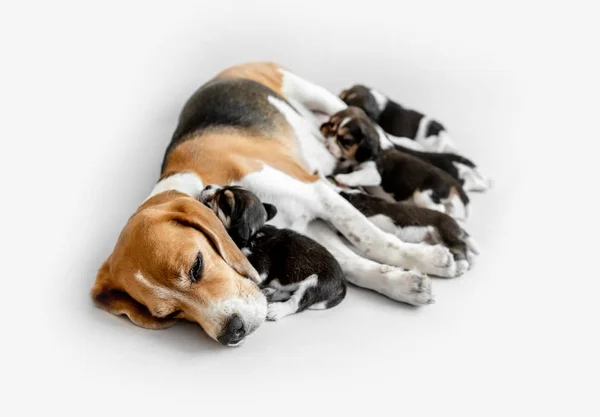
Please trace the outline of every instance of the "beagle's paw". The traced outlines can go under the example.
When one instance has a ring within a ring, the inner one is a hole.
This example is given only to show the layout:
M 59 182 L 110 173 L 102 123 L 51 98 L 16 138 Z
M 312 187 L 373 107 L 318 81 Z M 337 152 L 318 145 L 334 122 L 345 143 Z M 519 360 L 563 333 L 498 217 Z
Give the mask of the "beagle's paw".
M 407 271 L 400 268 L 385 268 L 385 272 L 382 270 L 387 280 L 389 287 L 386 295 L 394 300 L 404 302 L 416 306 L 426 305 L 434 302 L 434 298 L 431 289 L 431 280 L 427 275 L 423 274 L 416 270 Z

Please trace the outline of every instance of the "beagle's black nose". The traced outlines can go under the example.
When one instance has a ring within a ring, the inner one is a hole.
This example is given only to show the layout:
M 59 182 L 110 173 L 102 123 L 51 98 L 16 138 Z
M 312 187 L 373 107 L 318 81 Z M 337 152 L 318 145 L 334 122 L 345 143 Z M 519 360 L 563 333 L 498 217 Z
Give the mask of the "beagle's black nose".
M 234 313 L 229 319 L 224 327 L 224 331 L 222 335 L 218 337 L 218 340 L 221 344 L 230 346 L 235 345 L 241 341 L 246 335 L 246 329 L 243 321 L 240 316 Z

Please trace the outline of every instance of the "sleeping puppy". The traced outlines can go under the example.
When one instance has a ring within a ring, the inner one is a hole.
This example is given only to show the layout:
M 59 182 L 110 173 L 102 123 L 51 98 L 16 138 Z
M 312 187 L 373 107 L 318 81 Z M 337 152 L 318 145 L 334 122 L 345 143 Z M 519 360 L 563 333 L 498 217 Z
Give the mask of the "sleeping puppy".
M 419 112 L 405 108 L 375 90 L 362 85 L 356 85 L 340 93 L 340 98 L 350 106 L 355 106 L 360 108 L 386 132 L 397 137 L 410 138 L 423 146 L 425 150 L 435 152 L 451 152 L 455 150 L 454 144 L 449 138 L 443 125 Z
M 490 184 L 477 170 L 476 165 L 468 159 L 456 154 L 455 146 L 448 136 L 444 127 L 438 122 L 416 111 L 405 108 L 385 96 L 376 90 L 360 85 L 356 85 L 342 92 L 339 97 L 350 106 L 355 106 L 360 108 L 388 134 L 388 139 L 400 150 L 426 160 L 449 173 L 456 178 L 462 179 L 464 189 L 468 191 L 484 191 L 488 189 Z
M 339 160 L 338 172 L 351 171 L 347 173 L 338 173 L 334 178 L 339 184 L 354 187 L 366 187 L 371 194 L 381 196 L 393 201 L 404 201 L 411 200 L 415 205 L 458 216 L 457 209 L 461 209 L 463 218 L 467 218 L 469 200 L 459 180 L 431 164 L 414 156 L 401 152 L 393 147 L 383 149 L 375 125 L 362 110 L 356 107 L 350 107 L 333 115 L 330 120 L 321 126 L 322 133 L 326 138 L 327 149 Z
M 337 305 L 345 298 L 346 284 L 344 275 L 338 262 L 322 245 L 307 237 L 288 229 L 278 229 L 265 223 L 276 215 L 277 211 L 274 205 L 261 202 L 257 196 L 241 187 L 231 186 L 222 188 L 212 185 L 205 188 L 200 197 L 201 201 L 215 212 L 233 239 L 260 275 L 262 280 L 261 286 L 269 302 L 268 306 L 267 319 L 274 320 L 309 309 L 328 309 Z

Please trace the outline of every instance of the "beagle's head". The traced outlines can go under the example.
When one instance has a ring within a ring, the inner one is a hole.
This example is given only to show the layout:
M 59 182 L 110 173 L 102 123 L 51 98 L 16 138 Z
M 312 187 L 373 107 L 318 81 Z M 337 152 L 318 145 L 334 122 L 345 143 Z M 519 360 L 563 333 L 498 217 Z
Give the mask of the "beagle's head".
M 354 106 L 360 108 L 366 113 L 368 117 L 375 121 L 379 119 L 382 111 L 381 107 L 376 98 L 375 95 L 371 89 L 363 85 L 356 85 L 348 89 L 342 91 L 339 96 L 348 106 Z
M 277 211 L 276 206 L 266 203 L 262 203 L 256 195 L 249 191 L 241 187 L 236 186 L 220 187 L 216 185 L 209 185 L 202 192 L 199 200 L 212 209 L 222 222 L 236 244 L 240 247 L 246 247 L 249 240 L 265 223 L 276 215 Z
M 321 127 L 321 132 L 326 139 L 326 145 L 328 149 L 340 162 L 351 161 L 359 163 L 377 158 L 380 148 L 379 137 L 374 125 L 367 115 L 360 109 L 356 107 L 349 107 L 333 115 L 328 122 L 324 123 Z
M 198 322 L 210 337 L 227 346 L 237 346 L 265 320 L 267 310 L 265 298 L 253 280 L 258 280 L 258 274 L 231 239 L 221 223 L 211 210 L 193 198 L 175 191 L 167 191 L 148 199 L 127 222 L 111 254 L 99 270 L 91 295 L 98 305 L 116 315 L 127 315 L 132 322 L 142 327 L 156 329 L 168 327 L 180 319 Z

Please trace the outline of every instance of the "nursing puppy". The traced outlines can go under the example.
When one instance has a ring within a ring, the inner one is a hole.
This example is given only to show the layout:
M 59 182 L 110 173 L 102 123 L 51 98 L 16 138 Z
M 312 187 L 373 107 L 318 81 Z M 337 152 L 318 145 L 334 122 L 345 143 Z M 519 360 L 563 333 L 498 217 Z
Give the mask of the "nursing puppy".
M 374 124 L 362 110 L 356 107 L 350 107 L 335 114 L 321 127 L 323 135 L 327 138 L 327 148 L 340 160 L 340 169 L 353 171 L 348 173 L 338 173 L 334 178 L 340 184 L 352 187 L 376 187 L 368 191 L 377 195 L 387 195 L 391 200 L 404 201 L 411 199 L 415 205 L 435 210 L 457 216 L 457 209 L 461 209 L 463 218 L 467 218 L 469 200 L 459 180 L 429 163 L 416 157 L 399 151 L 393 147 L 383 149 Z
M 264 280 L 260 283 L 268 300 L 267 319 L 274 320 L 309 309 L 328 309 L 338 305 L 346 296 L 346 285 L 344 275 L 338 262 L 323 246 L 311 239 L 289 229 L 280 229 L 264 224 L 276 215 L 277 211 L 274 205 L 261 202 L 257 196 L 244 188 L 236 186 L 221 187 L 210 185 L 200 194 L 200 200 L 215 212 L 232 238 Z
M 340 93 L 340 98 L 349 106 L 359 107 L 386 132 L 395 136 L 412 139 L 423 146 L 426 150 L 434 152 L 450 152 L 455 150 L 454 144 L 449 138 L 443 125 L 437 121 L 419 112 L 404 107 L 377 91 L 362 85 L 356 85 Z
M 346 104 L 360 108 L 390 136 L 389 138 L 399 150 L 406 152 L 425 160 L 461 180 L 466 191 L 486 191 L 489 187 L 489 181 L 478 172 L 475 164 L 468 159 L 456 154 L 456 147 L 449 137 L 443 125 L 435 120 L 419 112 L 404 107 L 377 91 L 362 85 L 357 85 L 341 92 L 340 97 Z
M 429 304 L 432 299 L 430 275 L 452 278 L 461 272 L 451 251 L 445 246 L 405 242 L 379 228 L 339 194 L 339 189 L 324 178 L 333 173 L 338 161 L 327 149 L 313 113 L 330 116 L 347 107 L 343 101 L 325 89 L 273 63 L 260 62 L 237 65 L 223 70 L 193 93 L 182 108 L 175 131 L 164 155 L 160 176 L 148 196 L 126 222 L 112 250 L 98 271 L 90 296 L 97 305 L 111 314 L 126 316 L 133 323 L 144 328 L 161 329 L 183 320 L 198 323 L 209 337 L 226 346 L 238 346 L 259 328 L 267 314 L 267 300 L 260 288 L 262 278 L 234 242 L 215 213 L 197 199 L 208 184 L 243 186 L 266 201 L 277 203 L 278 214 L 270 223 L 311 237 L 325 247 L 338 261 L 348 281 L 397 301 L 419 306 Z

